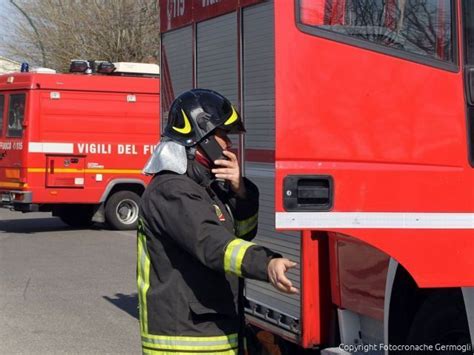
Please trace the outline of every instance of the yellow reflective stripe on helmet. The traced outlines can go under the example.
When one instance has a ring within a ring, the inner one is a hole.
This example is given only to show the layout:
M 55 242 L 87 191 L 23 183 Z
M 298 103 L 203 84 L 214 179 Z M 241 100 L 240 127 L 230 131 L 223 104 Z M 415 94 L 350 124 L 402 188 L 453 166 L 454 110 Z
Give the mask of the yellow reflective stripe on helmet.
M 232 107 L 232 113 L 230 117 L 224 122 L 224 125 L 229 125 L 233 123 L 238 120 L 238 115 L 233 106 Z
M 256 214 L 251 217 L 245 220 L 240 221 L 236 221 L 235 226 L 235 232 L 237 237 L 241 237 L 252 231 L 253 229 L 257 227 L 258 223 L 258 214 Z
M 140 324 L 142 332 L 148 332 L 147 304 L 147 300 L 146 298 L 147 292 L 150 286 L 149 278 L 150 268 L 150 258 L 147 249 L 146 243 L 146 239 L 144 231 L 143 221 L 139 219 L 138 226 L 137 251 L 137 284 L 138 290 L 139 306 Z
M 172 127 L 174 130 L 180 133 L 185 134 L 189 134 L 191 131 L 191 125 L 189 119 L 183 109 L 181 109 L 182 114 L 184 121 L 184 127 L 180 128 L 173 126 Z
M 203 353 L 212 351 L 213 352 L 236 350 L 238 345 L 238 334 L 232 334 L 224 336 L 208 337 L 171 336 L 155 335 L 143 333 L 141 334 L 142 341 L 142 346 L 149 349 L 167 351 L 165 350 L 176 351 L 192 351 L 203 352 Z
M 240 277 L 242 276 L 241 266 L 244 255 L 247 250 L 250 246 L 255 245 L 255 243 L 248 242 L 242 239 L 236 238 L 229 243 L 226 248 L 224 256 L 224 271 L 227 272 L 232 273 Z

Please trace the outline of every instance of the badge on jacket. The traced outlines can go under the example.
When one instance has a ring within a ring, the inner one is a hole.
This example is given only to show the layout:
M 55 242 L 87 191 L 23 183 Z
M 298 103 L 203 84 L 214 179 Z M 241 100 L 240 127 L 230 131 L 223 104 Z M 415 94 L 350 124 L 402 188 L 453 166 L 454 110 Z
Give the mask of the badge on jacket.
M 214 207 L 216 212 L 217 218 L 218 216 L 219 221 L 224 221 L 226 220 L 224 215 L 218 205 L 214 205 Z

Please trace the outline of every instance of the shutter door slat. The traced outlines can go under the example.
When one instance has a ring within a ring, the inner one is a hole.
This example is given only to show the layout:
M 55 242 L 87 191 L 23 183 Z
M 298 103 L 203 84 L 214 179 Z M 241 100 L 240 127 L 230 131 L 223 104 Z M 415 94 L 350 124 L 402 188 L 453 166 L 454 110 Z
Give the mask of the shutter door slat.
M 238 72 L 237 67 L 238 63 L 237 30 L 237 14 L 234 12 L 232 13 L 201 22 L 197 23 L 197 87 L 215 90 L 225 96 L 238 108 Z M 238 136 L 230 136 L 234 149 L 238 147 Z
M 180 29 L 165 33 L 162 36 L 162 43 L 166 56 L 166 62 L 168 66 L 168 71 L 162 71 L 161 78 L 162 83 L 165 82 L 163 76 L 169 72 L 170 77 L 165 79 L 170 80 L 174 97 L 168 98 L 163 98 L 167 101 L 172 102 L 176 96 L 183 92 L 192 88 L 193 82 L 192 46 L 192 30 L 191 25 Z M 168 112 L 163 112 L 162 123 L 163 127 L 166 124 L 168 116 Z M 162 94 L 166 96 L 166 90 L 162 87 Z
M 243 10 L 243 81 L 243 87 L 245 122 L 247 133 L 245 137 L 246 148 L 253 148 L 273 150 L 275 146 L 274 113 L 274 35 L 273 2 L 266 2 L 255 6 L 248 7 Z
M 166 52 L 170 75 L 174 93 L 176 96 L 183 92 L 192 88 L 192 30 L 190 26 L 163 34 L 163 46 Z

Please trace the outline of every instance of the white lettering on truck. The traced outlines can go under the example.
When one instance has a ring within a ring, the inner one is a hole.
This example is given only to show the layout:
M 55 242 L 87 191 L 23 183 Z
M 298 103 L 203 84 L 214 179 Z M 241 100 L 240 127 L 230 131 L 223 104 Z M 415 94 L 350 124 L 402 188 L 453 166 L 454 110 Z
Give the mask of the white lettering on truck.
M 107 154 L 111 154 L 112 151 L 111 144 L 96 144 L 92 143 L 90 144 L 82 143 L 78 143 L 78 150 L 79 154 Z
M 202 7 L 204 7 L 211 6 L 220 2 L 220 0 L 202 0 Z
M 117 153 L 120 154 L 133 155 L 137 155 L 138 153 L 137 154 L 136 146 L 132 144 L 119 144 L 117 148 L 118 148 Z
M 143 148 L 143 153 L 144 155 L 151 154 L 153 153 L 156 147 L 156 145 L 144 145 Z
M 15 142 L 9 141 L 7 142 L 0 142 L 0 150 L 22 150 L 23 148 L 23 142 Z
M 109 154 L 130 155 L 137 155 L 141 154 L 145 155 L 149 155 L 153 153 L 157 145 L 149 144 L 140 145 L 130 144 L 118 144 L 88 143 L 77 143 L 77 148 L 76 152 L 79 154 L 104 154 L 111 155 Z M 1 141 L 0 143 L 0 150 L 1 148 Z
M 175 18 L 181 16 L 183 16 L 185 11 L 185 0 L 168 0 L 167 5 L 167 10 L 168 18 Z

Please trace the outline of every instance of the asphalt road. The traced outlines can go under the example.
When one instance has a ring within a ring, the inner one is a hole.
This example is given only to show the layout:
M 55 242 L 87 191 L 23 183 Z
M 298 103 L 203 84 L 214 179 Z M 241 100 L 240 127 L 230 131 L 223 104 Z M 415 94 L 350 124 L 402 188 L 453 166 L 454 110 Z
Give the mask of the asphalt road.
M 47 213 L 35 213 L 25 214 L 0 209 L 0 354 L 141 354 L 140 345 L 135 274 L 136 244 L 134 231 L 123 232 L 110 231 L 99 225 L 86 229 L 72 229 Z

